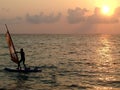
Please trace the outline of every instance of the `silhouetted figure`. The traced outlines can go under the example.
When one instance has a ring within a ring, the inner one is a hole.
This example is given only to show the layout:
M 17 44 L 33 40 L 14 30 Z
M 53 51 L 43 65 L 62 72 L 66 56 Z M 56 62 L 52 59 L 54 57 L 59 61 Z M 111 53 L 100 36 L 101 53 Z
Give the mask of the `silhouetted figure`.
M 24 68 L 25 69 L 26 69 L 25 60 L 25 54 L 23 48 L 22 48 L 19 50 L 21 51 L 16 53 L 20 53 L 21 57 L 20 61 L 18 63 L 18 68 L 20 71 L 21 67 L 20 63 L 23 62 Z

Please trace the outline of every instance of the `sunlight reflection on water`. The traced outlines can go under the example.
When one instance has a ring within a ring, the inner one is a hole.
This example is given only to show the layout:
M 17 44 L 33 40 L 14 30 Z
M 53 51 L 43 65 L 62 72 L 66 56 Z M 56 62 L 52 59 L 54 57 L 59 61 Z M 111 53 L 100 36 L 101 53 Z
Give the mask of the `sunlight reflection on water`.
M 118 79 L 113 75 L 109 74 L 111 73 L 115 73 L 114 63 L 113 59 L 114 60 L 111 53 L 112 53 L 112 48 L 115 46 L 111 46 L 115 44 L 111 44 L 113 43 L 109 41 L 110 39 L 110 35 L 102 35 L 99 40 L 100 44 L 101 42 L 101 47 L 98 47 L 97 50 L 99 56 L 99 60 L 98 58 L 99 61 L 97 61 L 98 66 L 97 70 L 98 68 L 99 72 L 103 72 L 99 74 L 99 80 L 102 82 L 114 81 Z M 112 88 L 113 87 L 108 87 L 102 86 L 104 87 L 94 87 L 98 90 L 109 90 L 107 89 L 111 90 Z

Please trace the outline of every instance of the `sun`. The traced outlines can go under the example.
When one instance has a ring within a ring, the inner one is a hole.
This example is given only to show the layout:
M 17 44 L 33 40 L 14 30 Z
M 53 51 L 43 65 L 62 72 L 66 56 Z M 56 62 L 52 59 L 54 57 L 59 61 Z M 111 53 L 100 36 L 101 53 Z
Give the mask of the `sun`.
M 104 14 L 108 14 L 110 12 L 110 8 L 108 6 L 104 6 L 102 7 L 102 11 Z
M 110 11 L 110 7 L 108 6 L 103 6 L 102 9 L 102 13 L 106 15 L 110 15 L 111 14 Z
M 115 8 L 114 8 L 111 6 L 105 5 L 101 7 L 101 13 L 104 15 L 108 16 L 112 16 L 114 14 Z
M 95 3 L 95 6 L 100 8 L 101 10 L 101 14 L 105 16 L 113 16 L 115 12 L 115 10 L 118 6 L 119 8 L 119 4 L 118 0 L 93 0 L 95 1 L 94 5 Z

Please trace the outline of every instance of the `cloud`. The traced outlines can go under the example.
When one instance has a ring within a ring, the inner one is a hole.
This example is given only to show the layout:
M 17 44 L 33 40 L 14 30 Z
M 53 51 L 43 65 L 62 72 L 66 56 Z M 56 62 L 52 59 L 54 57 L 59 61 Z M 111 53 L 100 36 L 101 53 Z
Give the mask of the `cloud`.
M 115 13 L 114 16 L 116 17 L 120 17 L 120 7 L 117 7 L 114 13 Z
M 76 9 L 68 9 L 67 12 L 68 15 L 66 17 L 69 24 L 77 24 L 82 23 L 97 24 L 108 24 L 117 23 L 119 22 L 120 14 L 120 7 L 118 7 L 116 8 L 113 16 L 108 16 L 110 17 L 101 14 L 101 12 L 100 8 L 96 7 L 93 12 L 91 15 L 91 13 L 88 9 L 84 8 L 83 9 L 78 7 L 74 8 Z M 42 13 L 36 14 L 30 15 L 32 14 L 27 14 L 21 18 L 22 17 L 17 17 L 9 19 L 8 18 L 4 18 L 0 19 L 0 24 L 9 23 L 24 23 L 26 21 L 28 23 L 38 24 L 45 23 L 54 23 L 60 21 L 62 14 L 60 13 L 56 14 L 52 13 L 48 14 L 44 14 L 44 12 L 40 12 Z M 7 12 L 9 11 L 9 9 L 3 8 L 0 9 Z
M 62 13 L 58 13 L 56 16 L 52 13 L 48 15 L 44 15 L 44 13 L 42 11 L 41 13 L 37 15 L 33 15 L 27 14 L 26 16 L 26 20 L 31 23 L 37 24 L 42 23 L 54 23 L 60 20 L 61 14 Z
M 16 18 L 6 19 L 7 18 L 0 19 L 0 24 L 6 24 L 4 23 L 9 24 L 16 24 L 21 23 L 23 19 L 20 17 L 14 17 Z
M 87 20 L 88 23 L 97 24 L 105 24 L 118 23 L 119 21 L 119 19 L 114 17 L 105 17 L 99 16 L 99 17 L 95 15 L 91 15 L 93 16 L 89 16 Z
M 85 13 L 89 11 L 86 9 L 82 9 L 77 7 L 75 10 L 69 9 L 68 10 L 68 17 L 67 15 L 68 22 L 72 24 L 81 22 L 85 21 L 86 18 Z
M 67 18 L 69 23 L 72 24 L 76 24 L 82 22 L 94 24 L 103 24 L 118 23 L 119 22 L 120 12 L 120 7 L 116 8 L 115 15 L 109 17 L 107 16 L 102 15 L 101 12 L 100 8 L 96 7 L 94 10 L 93 14 L 91 15 L 87 14 L 89 13 L 89 10 L 85 9 L 78 8 L 74 9 L 76 10 L 68 9 L 68 14 Z
M 1 8 L 1 11 L 5 12 L 9 12 L 11 10 L 7 8 Z

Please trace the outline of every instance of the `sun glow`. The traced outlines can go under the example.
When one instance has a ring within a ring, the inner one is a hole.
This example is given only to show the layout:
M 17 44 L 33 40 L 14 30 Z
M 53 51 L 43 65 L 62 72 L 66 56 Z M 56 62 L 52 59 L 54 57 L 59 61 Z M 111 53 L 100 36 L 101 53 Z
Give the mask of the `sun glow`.
M 95 0 L 95 6 L 101 8 L 101 14 L 108 16 L 112 16 L 114 14 L 115 10 L 119 5 L 119 2 L 116 0 Z
M 113 10 L 110 6 L 105 5 L 101 7 L 101 10 L 102 14 L 109 16 L 112 16 L 114 12 L 114 8 Z
M 108 6 L 104 6 L 102 7 L 102 11 L 104 14 L 108 14 L 110 12 L 110 8 Z
M 109 6 L 105 5 L 101 8 L 101 11 L 104 15 L 111 16 L 114 14 L 114 9 Z

